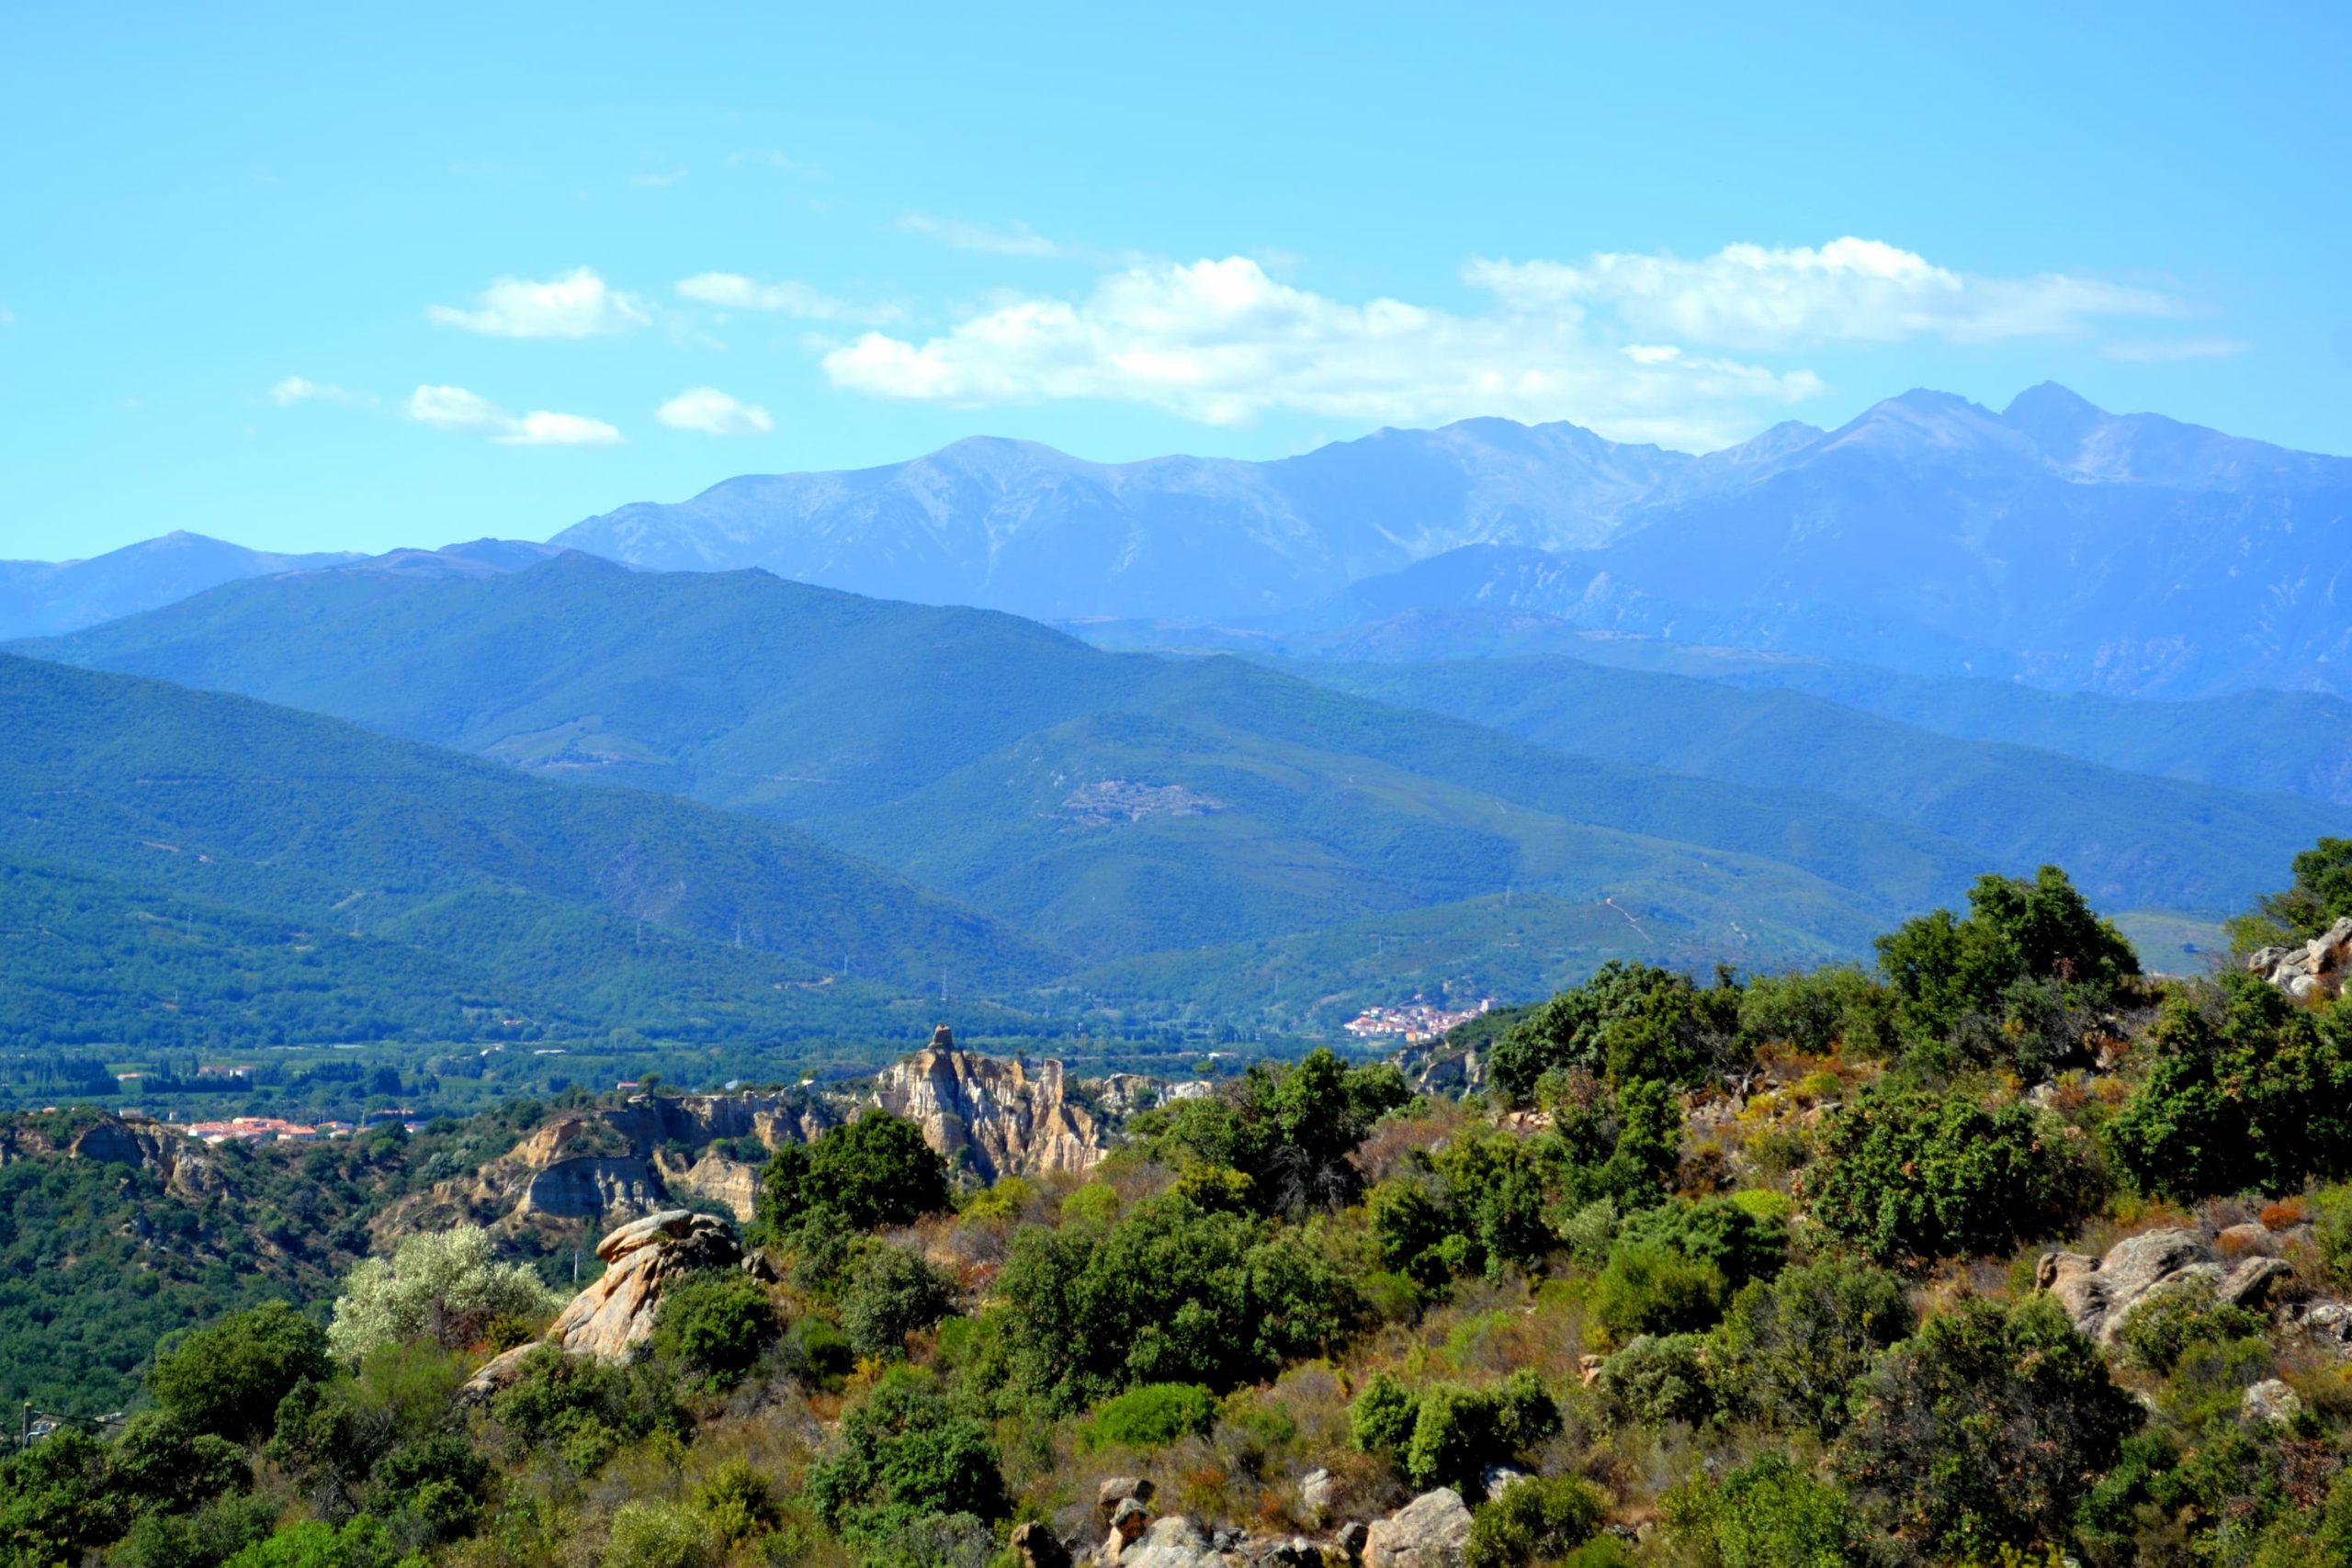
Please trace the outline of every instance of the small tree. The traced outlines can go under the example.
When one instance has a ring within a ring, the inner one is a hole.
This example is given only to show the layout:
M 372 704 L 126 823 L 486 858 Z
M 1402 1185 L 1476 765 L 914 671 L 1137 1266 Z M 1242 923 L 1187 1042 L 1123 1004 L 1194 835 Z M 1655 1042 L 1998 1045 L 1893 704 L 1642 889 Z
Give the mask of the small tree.
M 1589 1484 L 1572 1477 L 1528 1478 L 1514 1481 L 1476 1513 L 1464 1551 L 1463 1568 L 1525 1568 L 1526 1564 L 1555 1562 L 1592 1538 L 1605 1515 L 1601 1497 Z
M 1848 1393 L 1854 1380 L 1868 1371 L 1877 1353 L 1910 1333 L 1911 1318 L 1899 1279 L 1883 1270 L 1837 1258 L 1825 1258 L 1740 1291 L 1713 1338 L 1721 1384 L 1734 1408 L 1787 1429 L 1808 1430 L 1828 1439 L 1846 1425 Z
M 759 1223 L 767 1235 L 782 1238 L 814 1213 L 833 1217 L 829 1222 L 860 1231 L 909 1223 L 922 1215 L 945 1210 L 950 1203 L 945 1162 L 927 1145 L 915 1123 L 876 1109 L 842 1126 L 829 1129 L 808 1145 L 779 1145 L 763 1169 L 756 1201 Z
M 741 1271 L 710 1269 L 666 1281 L 658 1300 L 652 1344 L 657 1353 L 700 1372 L 707 1385 L 716 1390 L 733 1386 L 782 1335 L 783 1326 L 765 1285 Z
M 1928 1318 L 1917 1336 L 1885 1354 L 1877 1371 L 1858 1389 L 1858 1418 L 1839 1439 L 1835 1459 L 1846 1481 L 1869 1501 L 1875 1523 L 1917 1551 L 1951 1556 L 2057 1543 L 2064 1539 L 2075 1502 L 2116 1460 L 2123 1438 L 2140 1424 L 2140 1407 L 2112 1382 L 2096 1348 L 2074 1330 L 2060 1307 L 2044 1295 L 2007 1308 L 1975 1298 Z
M 525 1264 L 497 1262 L 486 1230 L 463 1225 L 447 1231 L 421 1233 L 401 1239 L 390 1258 L 370 1258 L 354 1267 L 335 1304 L 327 1339 L 334 1355 L 356 1361 L 381 1345 L 425 1337 L 456 1348 L 477 1341 L 495 1317 L 542 1319 L 557 1311 L 561 1302 Z
M 864 1356 L 896 1356 L 902 1353 L 906 1335 L 930 1327 L 955 1308 L 956 1282 L 915 1251 L 899 1247 L 874 1247 L 851 1266 L 841 1303 L 842 1325 L 854 1348 Z
M 952 1413 L 929 1374 L 901 1368 L 886 1374 L 865 1401 L 844 1414 L 831 1446 L 809 1469 L 808 1490 L 821 1519 L 852 1540 L 876 1543 L 924 1518 L 962 1513 L 987 1521 L 1003 1517 L 1009 1506 L 994 1444 L 978 1422 Z
M 299 1382 L 324 1380 L 331 1372 L 326 1338 L 317 1325 L 285 1303 L 273 1301 L 227 1316 L 219 1323 L 161 1343 L 147 1382 L 161 1407 L 183 1418 L 197 1431 L 247 1443 L 269 1432 L 279 1402 Z

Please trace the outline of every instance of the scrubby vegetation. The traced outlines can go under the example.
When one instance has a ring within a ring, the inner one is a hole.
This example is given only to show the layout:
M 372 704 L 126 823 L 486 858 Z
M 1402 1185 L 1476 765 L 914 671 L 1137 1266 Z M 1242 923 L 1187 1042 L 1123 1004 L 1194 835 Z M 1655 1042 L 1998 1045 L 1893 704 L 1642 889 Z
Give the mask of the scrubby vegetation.
M 466 1375 L 550 1308 L 468 1238 L 413 1239 L 345 1275 L 340 1304 L 254 1305 L 159 1348 L 132 1415 L 111 1438 L 67 1427 L 0 1463 L 0 1551 L 23 1568 L 96 1558 L 126 1568 L 739 1568 L 1006 1563 L 1019 1525 L 1098 1541 L 1097 1481 L 1148 1475 L 1157 1510 L 1265 1540 L 1387 1515 L 1427 1488 L 1453 1487 L 1470 1506 L 1469 1568 L 1557 1563 L 1728 1568 L 2148 1562 L 2308 1568 L 2352 1554 L 2352 1361 L 2290 1305 L 2352 1295 L 2352 1187 L 2341 1187 L 2352 1107 L 2352 1004 L 2294 1001 L 2249 977 L 2152 978 L 2058 873 L 1979 883 L 1968 912 L 1917 919 L 1882 942 L 1878 970 L 1703 979 L 1622 964 L 1482 1035 L 1487 1088 L 1460 1102 L 1412 1096 L 1400 1072 L 1318 1052 L 1148 1112 L 1101 1166 L 959 1192 L 911 1125 L 875 1112 L 772 1158 L 748 1235 L 766 1267 L 667 1280 L 651 1337 L 622 1366 L 535 1348 L 494 1396 L 458 1398 Z M 2170 1224 L 2212 1237 L 2221 1260 L 2276 1257 L 2268 1300 L 2222 1300 L 2220 1268 L 2186 1275 L 2094 1337 L 2035 1280 L 2037 1258 Z

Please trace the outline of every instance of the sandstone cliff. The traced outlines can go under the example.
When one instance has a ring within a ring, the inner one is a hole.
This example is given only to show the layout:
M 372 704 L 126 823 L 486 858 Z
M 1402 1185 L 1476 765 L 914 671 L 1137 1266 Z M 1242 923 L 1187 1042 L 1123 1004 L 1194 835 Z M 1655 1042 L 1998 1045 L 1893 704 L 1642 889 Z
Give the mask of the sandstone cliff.
M 1095 1111 L 1072 1097 L 1061 1063 L 1048 1060 L 1033 1067 L 1023 1062 L 982 1056 L 956 1048 L 946 1024 L 936 1029 L 932 1046 L 903 1060 L 881 1074 L 874 1102 L 919 1124 L 927 1142 L 948 1160 L 951 1168 L 989 1183 L 1006 1176 L 1059 1171 L 1084 1172 L 1102 1156 L 1106 1132 Z

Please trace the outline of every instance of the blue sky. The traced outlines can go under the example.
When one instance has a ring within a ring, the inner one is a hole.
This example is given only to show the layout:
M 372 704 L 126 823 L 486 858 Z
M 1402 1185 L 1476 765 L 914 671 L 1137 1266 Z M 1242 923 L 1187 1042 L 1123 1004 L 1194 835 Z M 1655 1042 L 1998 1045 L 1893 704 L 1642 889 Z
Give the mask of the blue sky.
M 2052 378 L 2114 409 L 2150 409 L 2305 448 L 2352 453 L 2352 116 L 2339 76 L 2352 37 L 2343 6 L 1390 7 L 15 7 L 0 56 L 0 558 L 85 556 L 178 526 L 271 548 L 379 548 L 491 535 L 533 538 L 632 499 L 678 499 L 733 473 L 879 464 L 979 432 L 1028 437 L 1108 460 L 1176 450 L 1266 457 L 1377 427 L 1484 413 L 1577 420 L 1612 435 L 1702 448 L 1792 417 L 1834 425 L 1882 396 L 1928 384 L 1994 403 Z

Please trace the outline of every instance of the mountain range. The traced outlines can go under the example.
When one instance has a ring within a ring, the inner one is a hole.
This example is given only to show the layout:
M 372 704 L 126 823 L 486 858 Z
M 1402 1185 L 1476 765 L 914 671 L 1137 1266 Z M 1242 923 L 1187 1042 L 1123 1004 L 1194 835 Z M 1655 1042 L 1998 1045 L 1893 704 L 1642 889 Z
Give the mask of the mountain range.
M 282 571 L 313 570 L 366 558 L 347 551 L 288 555 L 257 551 L 202 536 L 176 531 L 87 559 L 61 562 L 0 560 L 0 636 L 25 637 L 68 631 L 164 605 L 226 581 Z
M 2189 695 L 2256 686 L 2344 692 L 2352 639 L 2352 459 L 2293 452 L 2149 414 L 2110 415 L 2059 386 L 2042 385 L 1996 412 L 1946 394 L 1917 390 L 1882 402 L 1835 432 L 1786 423 L 1745 445 L 1700 457 L 1610 443 L 1574 426 L 1476 419 L 1434 431 L 1390 431 L 1267 464 L 1179 457 L 1117 465 L 1087 463 L 1032 444 L 971 439 L 908 463 L 853 472 L 741 478 L 678 504 L 639 503 L 579 524 L 552 541 L 652 570 L 762 568 L 788 578 L 899 598 L 992 606 L 1039 618 L 1152 617 L 1189 624 L 1237 620 L 1279 629 L 1351 625 L 1411 609 L 1501 605 L 1680 641 L 1817 654 L 1922 673 L 1987 676 L 2126 695 Z
M 1645 945 L 1762 964 L 1856 953 L 1892 920 L 1959 894 L 1976 873 L 2064 863 L 2104 907 L 2227 912 L 2275 881 L 2292 852 L 2346 822 L 2333 804 L 2149 777 L 2028 748 L 1948 738 L 1807 695 L 1557 658 L 1405 665 L 1114 654 L 1001 612 L 882 602 L 752 572 L 636 572 L 575 551 L 502 571 L 471 548 L 438 567 L 422 551 L 380 565 L 252 579 L 99 628 L 20 646 L 48 660 L 244 694 L 501 762 L 544 779 L 658 791 L 786 822 L 832 848 L 997 918 L 1057 953 L 1102 995 L 1171 997 L 1170 964 L 1215 994 L 1283 950 L 1353 969 L 1340 942 L 1300 948 L 1306 935 L 1356 927 L 1368 944 L 1501 956 L 1531 920 L 1554 933 L 1544 964 L 1565 971 Z

